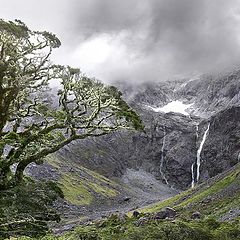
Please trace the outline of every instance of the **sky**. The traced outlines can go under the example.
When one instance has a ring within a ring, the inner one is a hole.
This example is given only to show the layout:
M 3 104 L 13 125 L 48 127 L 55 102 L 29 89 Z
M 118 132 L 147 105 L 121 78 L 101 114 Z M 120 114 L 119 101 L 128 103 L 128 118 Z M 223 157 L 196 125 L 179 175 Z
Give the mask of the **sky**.
M 62 46 L 54 52 L 52 59 L 55 63 L 71 65 L 79 68 L 90 77 L 94 77 L 108 83 L 123 81 L 134 84 L 145 82 L 155 82 L 172 79 L 197 76 L 201 74 L 223 71 L 239 66 L 240 56 L 240 0 L 40 0 L 0 0 L 0 18 L 7 20 L 19 19 L 26 23 L 32 30 L 45 30 L 55 33 L 61 40 Z

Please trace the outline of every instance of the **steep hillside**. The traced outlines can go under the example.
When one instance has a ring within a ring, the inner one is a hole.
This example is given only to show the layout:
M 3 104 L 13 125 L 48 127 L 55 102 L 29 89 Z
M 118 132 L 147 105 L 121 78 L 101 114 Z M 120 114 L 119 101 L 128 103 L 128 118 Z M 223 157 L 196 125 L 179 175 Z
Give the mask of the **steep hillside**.
M 153 205 L 144 208 L 127 215 L 116 214 L 112 215 L 108 218 L 92 222 L 77 228 L 73 231 L 58 237 L 48 236 L 42 239 L 59 239 L 63 240 L 78 239 L 105 240 L 115 239 L 142 240 L 146 239 L 151 240 L 173 240 L 177 239 L 188 240 L 236 240 L 240 239 L 240 171 L 240 166 L 239 164 L 229 170 L 190 190 L 184 192 L 174 197 Z
M 197 78 L 192 81 L 187 81 L 183 87 L 176 89 L 176 94 L 179 98 L 186 99 L 189 101 L 194 103 L 192 114 L 197 114 L 203 116 L 209 116 L 214 114 L 222 110 L 232 106 L 240 106 L 240 70 L 236 70 L 230 73 L 226 73 L 211 75 L 204 75 Z
M 54 181 L 61 190 L 65 198 L 58 198 L 54 203 L 54 208 L 61 217 L 62 221 L 57 224 L 53 224 L 52 227 L 57 232 L 72 228 L 78 223 L 85 222 L 93 219 L 97 219 L 115 212 L 129 211 L 132 209 L 161 200 L 165 199 L 178 193 L 177 191 L 156 180 L 156 179 L 146 172 L 142 171 L 134 171 L 126 172 L 122 179 L 110 179 L 96 172 L 82 166 L 58 153 L 49 156 L 44 164 L 39 166 L 35 165 L 30 165 L 26 173 L 38 181 Z
M 176 208 L 180 217 L 188 221 L 190 215 L 195 211 L 200 211 L 203 216 L 210 216 L 220 220 L 229 219 L 238 214 L 239 210 L 229 209 L 239 203 L 239 186 L 239 166 L 229 175 L 218 175 L 234 167 L 240 160 L 240 118 L 239 95 L 240 73 L 236 72 L 219 76 L 203 76 L 193 79 L 184 79 L 156 84 L 148 84 L 135 89 L 125 91 L 126 98 L 141 117 L 145 126 L 145 132 L 129 132 L 121 131 L 101 137 L 82 140 L 70 144 L 48 158 L 46 163 L 39 166 L 33 165 L 28 168 L 28 174 L 39 180 L 53 180 L 64 194 L 65 198 L 57 198 L 54 203 L 54 208 L 62 217 L 62 222 L 51 227 L 59 233 L 89 220 L 97 219 L 115 212 L 127 212 L 165 199 L 175 195 L 174 198 L 147 208 L 143 208 L 143 212 L 155 211 L 168 206 Z M 183 104 L 191 104 L 190 108 L 185 111 L 164 112 L 160 108 L 177 101 Z M 178 193 L 187 189 L 191 189 L 179 195 Z
M 58 152 L 60 157 L 70 160 L 69 162 L 92 170 L 109 178 L 116 178 L 120 181 L 126 172 L 142 170 L 150 174 L 155 178 L 175 189 L 186 189 L 191 186 L 192 182 L 197 179 L 201 181 L 215 175 L 232 166 L 238 162 L 239 156 L 240 137 L 239 133 L 240 125 L 239 111 L 240 98 L 239 94 L 240 74 L 239 70 L 234 72 L 211 76 L 205 75 L 191 79 L 184 79 L 166 82 L 161 82 L 157 84 L 147 84 L 133 88 L 119 85 L 123 90 L 128 101 L 139 113 L 145 125 L 145 133 L 132 133 L 121 131 L 103 137 L 74 142 Z M 190 115 L 184 115 L 180 113 L 173 112 L 165 113 L 161 111 L 157 112 L 150 107 L 162 107 L 168 103 L 177 100 L 187 104 L 192 104 L 188 111 Z M 197 153 L 201 145 L 203 143 L 202 149 L 200 155 L 200 163 L 197 163 Z M 204 143 L 203 141 L 204 134 L 209 125 L 210 124 Z
M 166 200 L 146 207 L 140 210 L 141 212 L 148 213 L 160 211 L 166 207 L 170 207 L 174 208 L 177 212 L 179 217 L 184 218 L 190 218 L 194 212 L 198 211 L 201 215 L 201 218 L 208 217 L 213 217 L 221 221 L 228 220 L 240 219 L 240 163 L 228 170 L 222 173 L 197 186 L 194 188 L 181 193 L 172 198 Z

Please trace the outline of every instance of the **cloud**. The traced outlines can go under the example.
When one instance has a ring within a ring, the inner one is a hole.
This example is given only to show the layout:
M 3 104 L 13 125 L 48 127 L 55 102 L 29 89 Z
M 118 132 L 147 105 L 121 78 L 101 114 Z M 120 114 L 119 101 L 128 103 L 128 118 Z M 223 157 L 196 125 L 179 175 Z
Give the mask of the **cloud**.
M 187 0 L 90 0 L 39 1 L 35 0 L 10 0 L 6 1 L 0 0 L 1 5 L 0 14 L 4 17 L 15 16 L 38 28 L 50 30 L 57 33 L 62 40 L 63 46 L 54 56 L 55 61 L 80 66 L 84 72 L 108 82 L 125 81 L 136 83 L 162 80 L 224 70 L 239 64 L 240 48 L 240 0 L 203 0 L 199 1 Z

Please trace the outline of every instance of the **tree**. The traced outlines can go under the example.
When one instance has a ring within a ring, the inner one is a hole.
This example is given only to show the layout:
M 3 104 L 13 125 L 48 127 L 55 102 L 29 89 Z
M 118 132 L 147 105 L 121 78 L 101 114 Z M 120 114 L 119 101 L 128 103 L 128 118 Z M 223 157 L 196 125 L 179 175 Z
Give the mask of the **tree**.
M 127 104 L 121 97 L 121 93 L 114 86 L 106 86 L 97 80 L 88 78 L 77 69 L 66 66 L 55 65 L 51 63 L 50 58 L 53 49 L 58 48 L 61 44 L 58 38 L 54 35 L 48 32 L 31 31 L 22 21 L 8 22 L 0 19 L 0 188 L 8 188 L 21 182 L 23 178 L 23 174 L 24 170 L 29 164 L 34 162 L 40 164 L 45 156 L 56 151 L 75 140 L 90 137 L 96 137 L 110 133 L 119 129 L 130 129 L 142 130 L 143 128 L 140 118 Z M 54 100 L 57 104 L 51 104 L 45 97 L 52 93 L 50 86 L 51 81 L 58 81 L 60 86 Z M 11 165 L 17 165 L 15 173 L 11 172 Z

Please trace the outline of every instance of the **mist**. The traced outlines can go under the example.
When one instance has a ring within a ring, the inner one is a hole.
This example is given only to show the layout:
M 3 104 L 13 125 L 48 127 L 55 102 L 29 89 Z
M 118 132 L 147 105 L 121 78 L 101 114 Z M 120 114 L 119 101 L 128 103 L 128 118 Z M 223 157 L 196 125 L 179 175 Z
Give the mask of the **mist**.
M 88 75 L 109 83 L 120 81 L 136 84 L 147 82 L 152 82 L 194 76 L 206 73 L 222 72 L 239 66 L 240 52 L 240 0 L 203 0 L 199 1 L 187 0 L 114 0 L 75 0 L 63 1 L 11 0 L 6 1 L 0 0 L 1 6 L 0 13 L 2 18 L 7 20 L 18 19 L 22 20 L 33 29 L 47 30 L 56 33 L 62 41 L 61 49 L 56 50 L 53 56 L 53 60 L 58 63 L 72 65 L 79 68 Z

